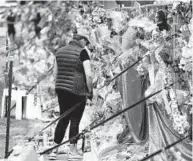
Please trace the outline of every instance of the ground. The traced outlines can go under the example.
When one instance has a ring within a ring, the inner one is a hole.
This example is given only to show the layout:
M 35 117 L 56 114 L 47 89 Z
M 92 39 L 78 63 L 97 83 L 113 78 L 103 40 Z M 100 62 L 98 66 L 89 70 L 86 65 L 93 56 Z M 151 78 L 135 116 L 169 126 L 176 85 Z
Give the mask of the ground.
M 99 155 L 94 152 L 89 154 L 84 154 L 84 157 L 83 161 L 90 161 L 90 157 L 91 158 L 97 161 L 98 161 L 97 156 L 102 160 L 100 161 L 124 161 L 128 161 L 137 159 L 141 158 L 145 155 L 146 155 L 145 151 L 146 146 L 142 146 L 133 144 L 129 145 L 119 145 L 121 144 L 114 145 L 108 144 L 110 145 L 104 146 L 106 147 Z M 10 136 L 10 141 L 9 150 L 11 150 L 14 145 L 19 144 L 23 141 L 23 138 L 33 136 L 33 134 L 38 132 L 43 126 L 44 128 L 46 124 L 38 120 L 19 120 L 11 119 Z M 4 158 L 5 152 L 5 148 L 6 128 L 6 118 L 4 119 L 0 119 L 0 159 Z M 66 159 L 67 161 L 67 154 L 61 154 L 57 156 L 58 160 L 57 161 L 65 160 Z M 43 159 L 44 161 L 48 161 L 48 156 L 44 154 Z
M 34 128 L 41 122 L 37 120 L 19 120 L 11 119 L 10 130 L 10 139 L 9 150 L 11 150 L 14 145 L 18 144 L 22 140 L 25 135 L 29 134 L 30 131 Z M 6 131 L 6 118 L 4 119 L 0 119 L 0 159 L 5 157 L 5 151 Z

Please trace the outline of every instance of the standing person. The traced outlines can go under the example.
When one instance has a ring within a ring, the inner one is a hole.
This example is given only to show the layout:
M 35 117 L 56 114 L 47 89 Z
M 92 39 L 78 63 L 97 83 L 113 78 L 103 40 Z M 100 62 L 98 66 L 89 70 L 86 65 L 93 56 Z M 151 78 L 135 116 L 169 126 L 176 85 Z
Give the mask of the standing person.
M 7 18 L 8 31 L 8 35 L 11 41 L 14 41 L 15 39 L 15 32 L 16 34 L 14 23 L 15 25 L 15 19 L 16 19 L 15 15 L 14 15 L 12 10 L 9 10 L 9 12 Z
M 34 27 L 36 35 L 40 40 L 40 35 L 41 27 L 38 26 L 38 25 L 41 20 L 41 16 L 39 12 L 36 11 L 38 10 L 35 10 L 35 12 L 37 12 L 36 14 L 36 17 L 31 21 L 34 21 Z
M 87 38 L 83 36 L 77 34 L 73 36 L 73 40 L 69 42 L 67 46 L 60 48 L 57 53 L 56 58 L 57 69 L 56 84 L 55 86 L 58 97 L 59 106 L 60 110 L 60 115 L 61 115 L 78 103 L 82 102 L 76 109 L 64 118 L 59 121 L 55 130 L 54 143 L 56 144 L 60 144 L 64 137 L 67 127 L 70 121 L 70 127 L 69 138 L 76 136 L 79 132 L 79 125 L 85 108 L 86 102 L 86 97 L 92 100 L 92 77 L 90 61 L 89 55 L 85 49 L 85 46 L 89 44 L 89 42 Z M 75 139 L 70 141 L 70 150 L 69 159 L 82 159 L 82 157 L 77 150 L 77 139 Z M 50 159 L 54 160 L 56 157 L 57 149 L 50 154 Z
M 167 18 L 164 12 L 165 11 L 159 10 L 156 14 L 156 18 L 155 16 L 157 25 L 158 26 L 160 31 L 166 30 L 167 31 L 169 30 L 168 26 L 169 27 L 167 23 Z

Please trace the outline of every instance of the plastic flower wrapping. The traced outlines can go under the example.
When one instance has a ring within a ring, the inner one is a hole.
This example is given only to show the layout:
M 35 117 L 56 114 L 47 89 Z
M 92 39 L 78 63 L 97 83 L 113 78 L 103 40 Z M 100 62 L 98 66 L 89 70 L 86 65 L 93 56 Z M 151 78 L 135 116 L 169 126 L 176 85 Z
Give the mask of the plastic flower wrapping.
M 129 24 L 128 22 L 129 26 L 139 27 L 143 28 L 146 32 L 150 32 L 156 29 L 157 25 L 147 17 L 137 17 L 135 18 L 130 21 L 129 20 Z

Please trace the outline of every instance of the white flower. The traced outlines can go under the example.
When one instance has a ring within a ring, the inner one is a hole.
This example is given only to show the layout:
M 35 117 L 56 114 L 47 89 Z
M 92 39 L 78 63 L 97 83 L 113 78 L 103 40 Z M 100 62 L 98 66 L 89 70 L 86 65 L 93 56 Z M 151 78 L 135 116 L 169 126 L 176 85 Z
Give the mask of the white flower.
M 182 48 L 182 56 L 185 58 L 190 58 L 192 55 L 192 48 L 186 46 Z
M 184 70 L 186 68 L 184 67 L 186 63 L 185 59 L 182 58 L 180 61 L 179 68 L 183 69 Z
M 144 75 L 146 71 L 146 70 L 142 64 L 141 64 L 137 66 L 137 70 L 139 75 Z

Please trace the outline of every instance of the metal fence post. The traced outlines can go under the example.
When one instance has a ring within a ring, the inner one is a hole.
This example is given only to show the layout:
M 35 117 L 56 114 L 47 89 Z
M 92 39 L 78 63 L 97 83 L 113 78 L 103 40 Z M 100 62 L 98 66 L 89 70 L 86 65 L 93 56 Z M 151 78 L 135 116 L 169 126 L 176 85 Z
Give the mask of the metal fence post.
M 8 35 L 6 35 L 6 58 L 8 58 L 9 53 L 8 40 Z M 5 72 L 8 72 L 8 60 L 6 63 L 6 67 Z
M 10 114 L 11 102 L 12 86 L 12 78 L 13 72 L 12 74 L 13 70 L 13 60 L 8 60 L 10 61 L 9 65 L 10 63 L 9 68 L 9 92 L 8 101 L 7 116 L 7 120 L 6 135 L 6 139 L 5 154 L 5 159 L 7 155 L 8 155 L 9 149 L 9 142 L 10 126 Z M 10 56 L 9 58 L 11 58 Z

